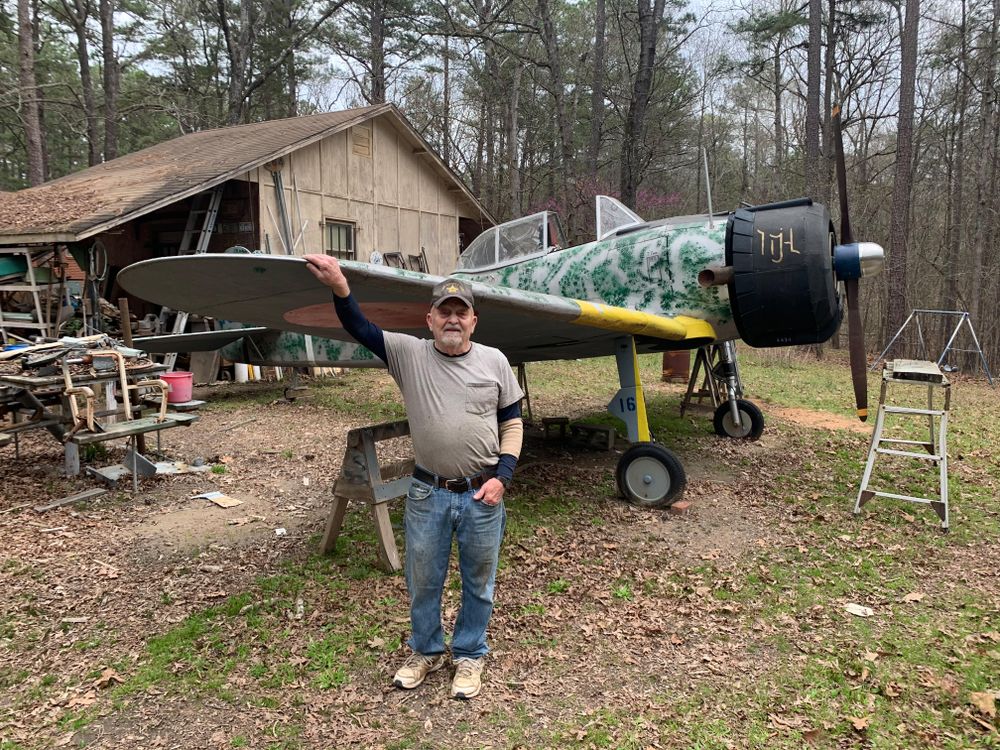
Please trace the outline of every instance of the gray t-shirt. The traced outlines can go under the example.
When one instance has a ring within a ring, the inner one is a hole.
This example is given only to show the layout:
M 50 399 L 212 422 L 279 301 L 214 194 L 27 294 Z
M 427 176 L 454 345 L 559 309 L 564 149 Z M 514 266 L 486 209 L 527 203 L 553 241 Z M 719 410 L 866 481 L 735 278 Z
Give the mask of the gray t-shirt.
M 437 351 L 431 340 L 385 330 L 384 334 L 388 370 L 402 391 L 412 436 L 416 463 L 433 473 L 450 478 L 471 476 L 497 464 L 499 457 L 497 410 L 505 408 L 521 399 L 524 395 L 504 354 L 497 349 L 473 342 L 470 351 L 458 357 L 449 357 Z

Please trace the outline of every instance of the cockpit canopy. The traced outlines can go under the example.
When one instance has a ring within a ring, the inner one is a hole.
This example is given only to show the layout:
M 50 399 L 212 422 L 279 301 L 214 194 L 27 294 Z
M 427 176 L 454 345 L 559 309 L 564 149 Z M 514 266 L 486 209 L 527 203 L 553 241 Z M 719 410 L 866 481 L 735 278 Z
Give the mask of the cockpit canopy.
M 458 270 L 477 270 L 501 266 L 563 248 L 563 237 L 558 215 L 550 211 L 544 211 L 496 226 L 480 234 L 459 257 Z
M 565 244 L 562 228 L 557 213 L 550 211 L 544 211 L 501 224 L 483 232 L 467 247 L 460 257 L 456 271 L 479 271 L 508 265 L 563 249 Z M 643 220 L 611 196 L 596 196 L 596 217 L 597 239 L 600 240 L 623 228 L 642 224 Z

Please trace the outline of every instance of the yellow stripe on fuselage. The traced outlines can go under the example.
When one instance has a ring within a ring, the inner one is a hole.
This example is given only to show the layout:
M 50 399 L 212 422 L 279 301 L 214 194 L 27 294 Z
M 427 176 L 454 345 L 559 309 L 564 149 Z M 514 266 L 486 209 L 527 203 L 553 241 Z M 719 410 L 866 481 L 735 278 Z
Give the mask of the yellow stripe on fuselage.
M 668 318 L 649 313 L 577 300 L 581 313 L 573 322 L 577 324 L 613 331 L 637 335 L 643 335 L 675 341 L 682 341 L 686 339 L 716 339 L 715 331 L 709 323 L 700 319 L 683 316 Z

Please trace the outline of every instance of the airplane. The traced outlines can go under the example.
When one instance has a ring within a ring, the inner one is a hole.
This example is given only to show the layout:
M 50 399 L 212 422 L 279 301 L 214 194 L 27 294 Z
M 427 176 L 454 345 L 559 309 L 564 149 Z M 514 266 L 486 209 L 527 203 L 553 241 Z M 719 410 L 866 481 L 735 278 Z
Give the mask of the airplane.
M 652 439 L 639 374 L 637 355 L 742 340 L 756 348 L 825 342 L 838 330 L 847 306 L 854 384 L 859 418 L 867 415 L 867 386 L 857 287 L 858 278 L 880 271 L 885 253 L 878 244 L 852 241 L 845 209 L 841 211 L 844 243 L 838 245 L 828 209 L 806 198 L 741 208 L 727 214 L 687 216 L 647 222 L 611 196 L 596 197 L 596 240 L 564 248 L 557 214 L 543 211 L 487 229 L 465 248 L 451 277 L 471 282 L 479 318 L 474 341 L 502 349 L 513 366 L 527 362 L 615 355 L 620 385 L 607 410 L 625 423 L 630 447 L 622 454 L 615 471 L 618 490 L 633 505 L 666 508 L 680 497 L 687 482 L 682 463 L 674 453 Z M 335 314 L 330 289 L 316 280 L 301 257 L 218 253 L 157 258 L 136 263 L 120 271 L 118 280 L 129 293 L 152 302 L 222 320 L 227 330 L 139 339 L 134 344 L 149 351 L 191 351 L 220 348 L 231 361 L 282 366 L 381 367 L 382 363 L 370 351 L 350 340 Z M 342 267 L 366 317 L 386 329 L 428 337 L 425 317 L 432 287 L 445 277 L 374 264 L 343 260 Z M 721 366 L 727 382 L 727 398 L 716 413 L 715 424 L 729 437 L 756 439 L 764 422 L 759 409 L 737 392 L 732 346 L 721 346 Z

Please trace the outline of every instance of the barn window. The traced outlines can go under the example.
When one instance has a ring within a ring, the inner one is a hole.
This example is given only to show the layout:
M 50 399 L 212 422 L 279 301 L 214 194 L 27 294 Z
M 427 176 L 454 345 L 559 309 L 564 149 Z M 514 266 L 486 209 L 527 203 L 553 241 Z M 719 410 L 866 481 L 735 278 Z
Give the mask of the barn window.
M 324 224 L 325 252 L 338 258 L 352 260 L 356 259 L 355 244 L 355 234 L 356 228 L 354 223 L 327 219 Z

